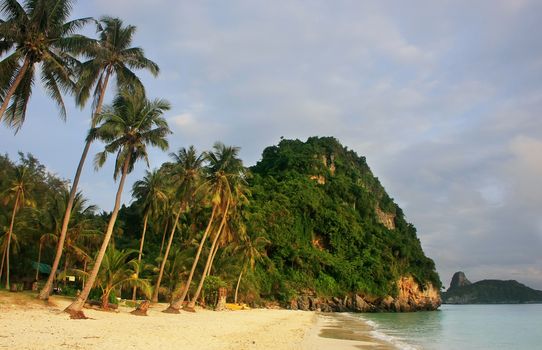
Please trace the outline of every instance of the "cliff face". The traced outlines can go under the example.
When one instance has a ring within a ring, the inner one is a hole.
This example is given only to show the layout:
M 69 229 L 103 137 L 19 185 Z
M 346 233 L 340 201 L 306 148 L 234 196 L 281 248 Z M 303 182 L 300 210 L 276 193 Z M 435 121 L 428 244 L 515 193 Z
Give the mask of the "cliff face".
M 462 287 L 473 284 L 467 279 L 467 278 L 463 271 L 459 271 L 454 274 L 451 281 L 450 285 L 449 290 L 456 288 Z
M 396 282 L 400 293 L 395 297 L 390 296 L 380 297 L 356 294 L 340 298 L 336 297 L 328 298 L 319 298 L 313 295 L 304 295 L 291 300 L 290 304 L 290 308 L 296 310 L 331 312 L 403 312 L 426 311 L 436 310 L 441 304 L 440 292 L 430 284 L 423 290 L 412 276 L 406 276 L 401 278 Z

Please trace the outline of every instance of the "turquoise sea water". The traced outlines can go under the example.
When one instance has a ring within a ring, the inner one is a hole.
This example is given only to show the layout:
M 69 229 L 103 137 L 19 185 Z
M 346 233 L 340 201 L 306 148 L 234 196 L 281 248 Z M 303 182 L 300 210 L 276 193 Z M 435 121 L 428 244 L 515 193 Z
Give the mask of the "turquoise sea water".
M 496 350 L 503 349 L 542 350 L 542 304 L 530 304 L 528 305 L 442 305 L 439 311 L 411 313 L 388 313 L 355 315 L 369 322 L 374 327 L 373 336 L 392 342 L 398 349 L 411 349 L 428 350 L 432 349 L 445 350 L 478 349 Z

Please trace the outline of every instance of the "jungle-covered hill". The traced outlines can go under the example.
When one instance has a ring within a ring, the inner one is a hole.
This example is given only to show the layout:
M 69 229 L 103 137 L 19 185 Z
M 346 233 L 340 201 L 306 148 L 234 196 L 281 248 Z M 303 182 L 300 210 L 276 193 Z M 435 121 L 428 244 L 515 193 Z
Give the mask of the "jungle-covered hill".
M 334 137 L 311 137 L 306 142 L 282 139 L 277 146 L 267 147 L 263 152 L 262 159 L 250 170 L 253 176 L 250 181 L 252 199 L 247 209 L 247 220 L 252 230 L 261 232 L 271 243 L 267 249 L 270 264 L 257 269 L 256 278 L 259 291 L 262 296 L 288 300 L 301 293 L 313 291 L 319 296 L 341 296 L 354 293 L 376 296 L 398 295 L 397 282 L 402 276 L 411 276 L 422 286 L 431 284 L 438 289 L 441 284 L 433 261 L 424 255 L 414 226 L 406 221 L 402 210 L 397 206 L 371 171 L 365 159 L 340 144 Z

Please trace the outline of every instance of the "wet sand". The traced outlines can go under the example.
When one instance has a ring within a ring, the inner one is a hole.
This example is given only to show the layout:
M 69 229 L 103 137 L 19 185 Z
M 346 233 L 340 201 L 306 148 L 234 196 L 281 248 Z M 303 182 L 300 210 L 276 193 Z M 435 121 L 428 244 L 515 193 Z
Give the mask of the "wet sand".
M 345 314 L 318 314 L 314 325 L 311 330 L 307 333 L 303 344 L 305 350 L 317 350 L 332 349 L 336 350 L 361 349 L 390 350 L 396 349 L 393 345 L 376 338 L 371 335 L 373 328 L 362 320 Z

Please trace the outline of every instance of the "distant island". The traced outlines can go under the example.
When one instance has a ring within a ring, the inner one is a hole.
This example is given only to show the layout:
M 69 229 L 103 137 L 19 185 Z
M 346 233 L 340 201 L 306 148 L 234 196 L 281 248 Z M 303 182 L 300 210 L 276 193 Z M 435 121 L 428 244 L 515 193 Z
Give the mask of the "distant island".
M 542 303 L 542 291 L 536 290 L 526 286 L 514 280 L 483 280 L 473 283 L 471 283 L 463 272 L 459 271 L 454 274 L 451 281 L 449 289 L 442 293 L 442 302 L 445 304 L 514 304 L 537 303 Z

